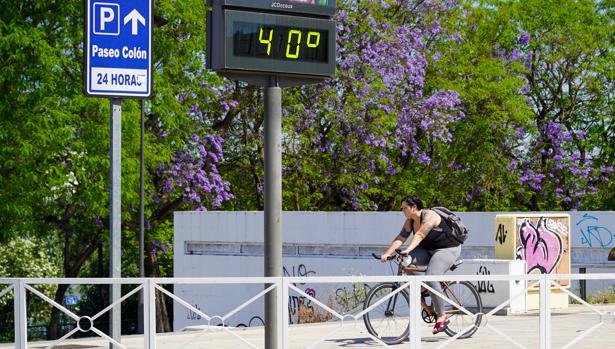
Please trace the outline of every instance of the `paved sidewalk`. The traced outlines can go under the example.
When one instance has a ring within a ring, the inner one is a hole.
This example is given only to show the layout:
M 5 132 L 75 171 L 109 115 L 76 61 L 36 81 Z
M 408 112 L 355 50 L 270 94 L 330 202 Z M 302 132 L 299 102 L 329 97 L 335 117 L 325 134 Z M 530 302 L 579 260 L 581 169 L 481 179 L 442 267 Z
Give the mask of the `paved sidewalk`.
M 570 348 L 615 348 L 615 305 L 597 305 L 595 307 L 608 314 L 602 317 L 587 307 L 578 305 L 571 305 L 568 309 L 554 310 L 552 314 L 551 330 L 552 336 L 552 348 L 562 348 L 579 336 L 587 335 Z M 537 311 L 521 315 L 497 316 L 489 317 L 486 325 L 481 327 L 473 337 L 449 343 L 446 348 L 490 348 L 494 349 L 515 348 L 539 348 L 540 343 L 539 326 L 539 316 Z M 289 348 L 379 348 L 383 347 L 369 337 L 362 320 L 346 322 L 333 322 L 321 324 L 292 325 L 289 329 Z M 226 328 L 214 327 L 204 331 L 159 334 L 156 338 L 156 347 L 160 349 L 182 348 L 187 349 L 213 348 L 217 349 L 236 348 L 264 348 L 264 328 Z M 100 339 L 82 339 L 66 341 L 55 348 L 70 349 L 108 348 L 108 343 Z M 431 335 L 431 326 L 423 323 L 421 348 L 437 348 L 450 338 L 444 334 Z M 121 343 L 129 349 L 143 349 L 143 336 L 123 336 Z M 30 342 L 28 348 L 46 348 L 50 342 Z M 14 344 L 2 344 L 1 349 L 15 348 Z M 406 342 L 392 347 L 405 348 L 410 345 Z M 599 326 L 594 332 L 587 333 L 592 326 Z

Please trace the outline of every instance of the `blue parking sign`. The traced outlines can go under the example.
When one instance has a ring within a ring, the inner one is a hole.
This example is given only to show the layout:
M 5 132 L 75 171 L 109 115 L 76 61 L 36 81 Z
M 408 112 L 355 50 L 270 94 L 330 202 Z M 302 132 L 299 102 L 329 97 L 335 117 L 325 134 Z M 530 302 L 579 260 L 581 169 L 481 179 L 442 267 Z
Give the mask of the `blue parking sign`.
M 86 0 L 85 23 L 84 77 L 85 83 L 84 93 L 89 96 L 150 98 L 152 91 L 151 65 L 152 61 L 152 0 Z
M 74 295 L 70 295 L 65 297 L 65 305 L 77 305 L 78 303 L 78 297 Z

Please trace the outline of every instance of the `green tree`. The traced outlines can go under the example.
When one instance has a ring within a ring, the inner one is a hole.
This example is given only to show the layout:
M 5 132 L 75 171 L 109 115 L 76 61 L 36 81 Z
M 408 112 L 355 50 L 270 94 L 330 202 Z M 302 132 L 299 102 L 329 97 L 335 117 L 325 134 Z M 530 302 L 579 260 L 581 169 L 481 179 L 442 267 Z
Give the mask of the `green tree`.
M 3 10 L 0 14 L 0 60 L 3 70 L 0 80 L 0 229 L 0 241 L 4 242 L 14 236 L 53 236 L 64 277 L 76 277 L 101 243 L 107 245 L 109 205 L 109 102 L 105 99 L 84 97 L 82 93 L 83 17 L 83 1 L 50 2 L 30 0 L 18 2 L 1 1 Z M 170 242 L 169 222 L 175 209 L 218 206 L 228 198 L 228 184 L 219 178 L 216 165 L 221 160 L 220 139 L 213 135 L 209 124 L 193 108 L 197 102 L 207 110 L 210 103 L 219 103 L 214 91 L 221 78 L 204 70 L 205 26 L 205 3 L 195 1 L 161 1 L 156 4 L 154 39 L 154 97 L 146 108 L 146 201 L 147 213 L 146 275 L 157 276 L 170 271 L 168 266 L 160 267 L 156 244 Z M 124 245 L 136 244 L 138 227 L 139 179 L 139 102 L 125 99 L 122 104 L 122 221 Z M 157 305 L 160 332 L 171 329 L 162 303 Z M 50 339 L 58 336 L 59 311 L 53 308 L 49 332 Z M 54 298 L 57 303 L 61 302 L 68 285 L 59 285 Z
M 615 22 L 612 15 L 614 6 L 613 1 L 567 0 L 563 1 L 538 1 L 492 2 L 497 8 L 503 24 L 500 33 L 500 45 L 504 48 L 510 60 L 521 59 L 526 63 L 526 69 L 522 75 L 525 81 L 524 92 L 533 111 L 532 124 L 520 133 L 526 145 L 517 149 L 514 160 L 523 186 L 518 199 L 526 208 L 534 210 L 563 209 L 608 209 L 600 200 L 609 196 L 605 189 L 609 188 L 615 160 L 612 140 L 615 136 L 615 110 L 613 89 L 615 73 L 615 59 L 614 42 Z
M 445 86 L 458 92 L 462 100 L 464 117 L 454 125 L 450 144 L 434 145 L 430 154 L 434 159 L 423 171 L 426 198 L 430 204 L 443 204 L 456 209 L 475 210 L 504 210 L 514 207 L 519 175 L 509 169 L 513 151 L 522 142 L 516 138 L 516 128 L 529 124 L 532 115 L 521 89 L 525 83 L 521 75 L 525 69 L 522 63 L 502 56 L 498 49 L 501 39 L 500 28 L 502 24 L 501 18 L 491 8 L 478 6 L 477 2 L 462 2 L 459 7 L 441 19 L 448 35 L 442 40 L 436 41 L 433 45 L 428 74 L 429 87 L 433 89 Z
M 81 93 L 80 51 L 81 31 L 81 3 L 76 1 L 59 3 L 28 1 L 18 3 L 5 2 L 1 16 L 0 50 L 3 69 L 0 84 L 3 92 L 0 98 L 0 150 L 2 181 L 0 188 L 0 229 L 4 238 L 14 235 L 52 235 L 59 244 L 62 258 L 62 274 L 67 277 L 77 277 L 80 268 L 97 246 L 98 240 L 103 238 L 104 227 L 96 224 L 95 219 L 106 215 L 108 196 L 104 190 L 108 183 L 107 168 L 108 130 L 104 104 L 97 100 L 86 100 Z M 54 297 L 56 302 L 61 303 L 67 285 L 60 285 Z M 59 313 L 56 309 L 52 314 L 52 324 L 57 324 Z
M 451 129 L 461 117 L 459 94 L 448 87 L 430 85 L 426 72 L 429 66 L 430 45 L 437 40 L 443 40 L 442 24 L 437 19 L 452 10 L 450 4 L 437 1 L 342 1 L 338 9 L 337 20 L 337 38 L 338 52 L 336 77 L 321 84 L 289 90 L 285 102 L 284 196 L 286 209 L 319 210 L 386 210 L 397 209 L 401 197 L 411 191 L 420 191 L 425 187 L 423 173 L 425 167 L 433 160 L 431 150 L 436 144 L 448 144 L 451 140 Z
M 52 244 L 43 240 L 15 238 L 0 246 L 0 278 L 47 278 L 60 276 L 60 271 L 52 251 Z M 0 323 L 6 332 L 0 331 L 0 341 L 7 340 L 14 340 L 13 327 L 12 329 L 14 311 L 13 296 L 13 290 L 0 298 Z M 34 319 L 41 324 L 50 319 L 50 305 L 35 295 L 27 304 L 28 319 Z M 53 297 L 57 287 L 53 285 L 34 285 L 37 290 L 49 297 Z M 1 292 L 8 285 L 0 285 Z

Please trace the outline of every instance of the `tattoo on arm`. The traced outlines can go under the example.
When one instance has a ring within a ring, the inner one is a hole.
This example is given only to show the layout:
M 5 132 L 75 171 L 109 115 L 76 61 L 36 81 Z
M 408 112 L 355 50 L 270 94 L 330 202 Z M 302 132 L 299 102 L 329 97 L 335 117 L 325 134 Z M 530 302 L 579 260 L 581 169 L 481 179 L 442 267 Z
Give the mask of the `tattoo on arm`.
M 439 224 L 439 216 L 435 213 L 431 211 L 427 211 L 425 215 L 425 219 L 423 223 L 419 229 L 416 233 L 417 236 L 418 234 L 421 238 L 421 240 L 425 238 L 429 232 Z

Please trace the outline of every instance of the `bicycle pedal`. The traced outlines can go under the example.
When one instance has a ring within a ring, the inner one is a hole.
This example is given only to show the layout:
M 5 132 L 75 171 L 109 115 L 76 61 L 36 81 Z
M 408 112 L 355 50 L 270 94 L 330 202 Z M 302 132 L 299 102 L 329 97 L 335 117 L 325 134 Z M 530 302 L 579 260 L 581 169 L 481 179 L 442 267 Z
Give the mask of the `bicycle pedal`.
M 421 315 L 424 322 L 428 324 L 434 323 L 436 319 L 434 315 L 431 315 L 426 312 L 428 311 L 423 310 Z

